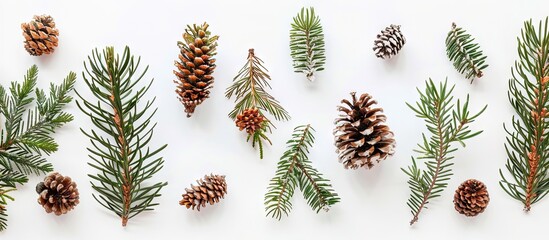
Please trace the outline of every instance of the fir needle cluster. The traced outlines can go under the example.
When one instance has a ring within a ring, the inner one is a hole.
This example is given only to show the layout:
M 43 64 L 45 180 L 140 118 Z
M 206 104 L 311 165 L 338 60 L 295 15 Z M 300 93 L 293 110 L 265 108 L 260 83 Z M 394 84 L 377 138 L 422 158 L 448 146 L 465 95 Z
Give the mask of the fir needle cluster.
M 288 215 L 292 208 L 291 199 L 297 187 L 303 192 L 304 197 L 311 208 L 318 213 L 321 210 L 329 211 L 329 207 L 339 202 L 340 199 L 327 179 L 310 164 L 312 164 L 307 155 L 314 142 L 313 128 L 309 125 L 303 125 L 295 128 L 291 138 L 287 143 L 288 147 L 280 159 L 275 177 L 271 179 L 265 198 L 265 203 L 267 215 L 280 220 L 283 215 Z
M 525 22 L 518 41 L 518 51 L 519 59 L 512 70 L 512 77 L 509 81 L 509 90 L 508 94 L 509 100 L 516 113 L 511 122 L 511 126 L 503 125 L 508 135 L 505 146 L 508 157 L 505 167 L 507 175 L 500 169 L 501 180 L 500 185 L 506 193 L 523 204 L 525 211 L 529 211 L 532 205 L 546 196 L 549 192 L 549 179 L 548 175 L 549 163 L 549 157 L 547 153 L 549 149 L 549 114 L 547 110 L 549 103 L 549 96 L 548 92 L 549 84 L 549 29 L 548 17 L 544 22 L 540 22 L 537 28 L 533 25 L 531 20 Z
M 81 130 L 90 140 L 93 147 L 88 148 L 89 157 L 93 160 L 88 164 L 99 172 L 87 175 L 92 179 L 92 187 L 98 194 L 92 195 L 102 206 L 113 212 L 121 218 L 123 227 L 127 224 L 128 220 L 142 212 L 152 210 L 158 203 L 154 202 L 155 198 L 160 196 L 160 190 L 168 184 L 166 182 L 148 183 L 154 174 L 162 169 L 164 161 L 158 155 L 167 145 L 152 150 L 148 145 L 151 141 L 156 124 L 151 121 L 157 110 L 152 107 L 156 99 L 144 100 L 143 98 L 152 84 L 152 80 L 144 86 L 138 85 L 147 71 L 148 67 L 142 72 L 138 71 L 140 58 L 135 59 L 127 46 L 121 56 L 116 54 L 113 47 L 107 47 L 102 53 L 95 49 L 84 65 L 85 69 L 83 75 L 84 81 L 95 99 L 86 98 L 78 91 L 79 100 L 76 105 L 88 116 L 97 129 Z
M 472 35 L 466 33 L 464 29 L 457 27 L 455 23 L 452 23 L 452 29 L 448 34 L 446 40 L 447 55 L 454 66 L 461 74 L 465 74 L 466 78 L 471 80 L 471 84 L 476 78 L 481 78 L 483 75 L 483 70 L 489 66 L 485 63 L 486 57 L 483 53 L 478 44 L 474 42 L 476 40 L 470 36 Z
M 14 198 L 10 195 L 12 191 L 16 190 L 17 184 L 23 184 L 28 182 L 27 176 L 31 174 L 39 175 L 53 171 L 53 167 L 42 155 L 48 155 L 58 150 L 58 145 L 51 136 L 60 127 L 73 120 L 73 116 L 63 111 L 64 107 L 72 101 L 72 97 L 68 94 L 72 92 L 76 79 L 76 73 L 70 72 L 60 85 L 51 84 L 48 96 L 42 89 L 36 88 L 38 69 L 34 64 L 27 72 L 22 83 L 12 82 L 8 90 L 0 85 L 0 114 L 4 122 L 0 134 L 0 232 L 7 227 L 7 217 L 6 206 L 9 199 L 13 202 Z
M 482 131 L 473 131 L 469 129 L 469 124 L 475 121 L 475 119 L 483 113 L 487 106 L 472 116 L 469 110 L 469 95 L 463 104 L 458 98 L 456 103 L 452 94 L 454 87 L 448 88 L 446 81 L 437 85 L 430 79 L 426 83 L 426 87 L 425 91 L 418 90 L 421 100 L 414 105 L 407 103 L 408 107 L 413 110 L 418 118 L 424 119 L 428 130 L 432 136 L 422 135 L 423 141 L 418 144 L 418 148 L 415 150 L 419 155 L 418 159 L 425 160 L 426 169 L 422 170 L 418 166 L 416 158 L 412 157 L 412 165 L 406 169 L 402 168 L 402 170 L 409 178 L 408 182 L 411 192 L 410 197 L 407 203 L 411 210 L 413 217 L 409 224 L 411 225 L 418 221 L 421 212 L 432 199 L 439 197 L 447 185 L 448 181 L 452 175 L 453 156 L 449 155 L 458 149 L 451 144 L 458 142 L 464 147 L 464 141 L 480 134 Z
M 309 8 L 302 8 L 296 17 L 293 18 L 292 28 L 290 31 L 290 44 L 291 56 L 293 60 L 293 65 L 296 72 L 304 73 L 309 81 L 315 81 L 315 72 L 324 70 L 324 65 L 326 60 L 325 53 L 325 46 L 323 30 L 319 16 L 315 14 L 314 7 Z

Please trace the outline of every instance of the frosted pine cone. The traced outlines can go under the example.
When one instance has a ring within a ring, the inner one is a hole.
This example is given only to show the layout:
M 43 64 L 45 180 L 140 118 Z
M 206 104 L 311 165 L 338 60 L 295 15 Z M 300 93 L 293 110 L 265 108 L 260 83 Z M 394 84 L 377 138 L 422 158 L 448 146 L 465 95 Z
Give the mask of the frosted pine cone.
M 393 133 L 385 123 L 387 117 L 382 114 L 383 109 L 374 107 L 377 102 L 367 93 L 361 95 L 357 101 L 355 92 L 351 92 L 352 102 L 345 99 L 341 101 L 344 105 L 337 108 L 341 112 L 340 117 L 335 120 L 336 127 L 334 131 L 336 151 L 339 155 L 340 162 L 343 162 L 345 168 L 357 169 L 361 167 L 372 168 L 374 164 L 381 161 L 394 154 L 395 142 Z
M 386 59 L 390 58 L 398 53 L 406 42 L 405 38 L 402 34 L 400 30 L 400 25 L 395 25 L 391 24 L 390 26 L 381 31 L 381 33 L 377 35 L 377 39 L 375 40 L 373 49 L 377 57 L 380 58 Z

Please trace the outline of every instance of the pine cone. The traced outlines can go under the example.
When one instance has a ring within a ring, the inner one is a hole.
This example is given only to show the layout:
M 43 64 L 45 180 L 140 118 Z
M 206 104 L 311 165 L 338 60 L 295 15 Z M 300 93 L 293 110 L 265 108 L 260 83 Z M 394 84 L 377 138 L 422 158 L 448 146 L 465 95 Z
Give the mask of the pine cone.
M 256 108 L 248 108 L 250 109 L 245 109 L 242 113 L 237 115 L 235 123 L 241 132 L 244 129 L 246 129 L 246 132 L 251 135 L 258 129 L 260 129 L 265 120 L 264 116 L 260 114 L 258 109 Z
M 38 199 L 38 203 L 43 206 L 46 212 L 49 213 L 53 212 L 56 215 L 66 214 L 66 213 L 74 208 L 79 202 L 79 194 L 76 183 L 72 181 L 70 177 L 65 177 L 58 173 L 52 173 L 45 177 L 44 181 L 37 184 L 36 189 L 37 193 L 40 195 Z
M 390 26 L 381 31 L 381 33 L 377 35 L 377 39 L 374 41 L 374 45 L 373 49 L 377 57 L 380 58 L 386 59 L 390 58 L 398 53 L 406 42 L 405 38 L 402 34 L 400 30 L 400 25 L 395 25 L 391 24 Z
M 218 36 L 210 37 L 211 33 L 207 30 L 209 25 L 206 23 L 200 26 L 195 25 L 191 28 L 189 25 L 183 36 L 185 43 L 179 41 L 178 45 L 180 49 L 179 61 L 174 62 L 177 69 L 173 71 L 177 78 L 177 81 L 173 81 L 178 85 L 176 91 L 179 99 L 185 107 L 185 111 L 188 118 L 194 113 L 196 106 L 202 103 L 205 99 L 209 97 L 210 90 L 213 86 L 214 79 L 212 75 L 216 66 L 214 57 L 216 53 L 217 42 Z
M 28 52 L 30 54 L 34 56 L 39 56 L 43 54 L 49 54 L 54 52 L 54 48 L 58 46 L 58 40 L 59 32 L 52 17 L 48 15 L 43 15 L 41 16 L 34 16 L 34 19 L 28 23 L 22 23 L 21 26 L 25 40 L 25 48 Z
M 224 175 L 215 175 L 211 174 L 211 176 L 205 175 L 204 179 L 197 180 L 197 186 L 191 185 L 191 189 L 185 189 L 186 193 L 182 195 L 183 199 L 179 203 L 180 205 L 184 205 L 188 210 L 191 206 L 194 211 L 195 206 L 199 212 L 201 207 L 205 207 L 207 202 L 212 205 L 218 202 L 220 198 L 224 198 L 224 196 L 227 192 L 227 187 Z
M 477 180 L 473 179 L 469 179 L 462 183 L 455 192 L 454 199 L 454 203 L 456 211 L 460 213 L 470 217 L 475 216 L 483 212 L 486 208 L 490 200 L 488 192 L 486 186 L 481 182 Z
M 395 141 L 394 136 L 389 127 L 385 125 L 386 116 L 382 114 L 382 109 L 373 107 L 377 102 L 367 93 L 361 95 L 357 102 L 355 92 L 351 92 L 352 103 L 345 99 L 340 102 L 347 106 L 339 106 L 338 109 L 341 113 L 340 117 L 335 120 L 336 127 L 334 131 L 336 151 L 339 155 L 339 161 L 343 163 L 345 168 L 356 169 L 362 167 L 370 169 L 374 166 L 374 162 L 379 162 L 394 154 Z

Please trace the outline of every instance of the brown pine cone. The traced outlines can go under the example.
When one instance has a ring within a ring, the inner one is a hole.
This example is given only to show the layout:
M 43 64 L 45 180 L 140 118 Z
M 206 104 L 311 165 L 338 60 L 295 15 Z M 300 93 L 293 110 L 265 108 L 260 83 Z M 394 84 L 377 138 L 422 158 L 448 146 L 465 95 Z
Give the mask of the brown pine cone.
M 209 97 L 210 90 L 213 86 L 214 79 L 212 75 L 216 67 L 214 57 L 216 53 L 217 42 L 218 36 L 212 36 L 208 30 L 208 23 L 203 23 L 205 24 L 189 26 L 183 36 L 185 42 L 177 42 L 180 49 L 179 61 L 175 61 L 175 65 L 178 69 L 173 71 L 177 78 L 175 82 L 177 85 L 176 93 L 179 95 L 179 99 L 184 106 L 188 118 L 194 113 L 196 106 L 200 104 Z
M 207 202 L 212 205 L 219 202 L 220 198 L 224 198 L 224 196 L 227 192 L 227 187 L 224 175 L 215 175 L 211 174 L 211 176 L 205 175 L 204 179 L 197 180 L 197 186 L 191 185 L 191 189 L 185 189 L 186 193 L 182 195 L 183 199 L 178 204 L 183 205 L 188 209 L 192 207 L 193 211 L 196 207 L 199 212 L 201 207 L 205 207 Z
M 43 206 L 47 213 L 53 213 L 57 215 L 65 214 L 74 208 L 79 202 L 79 194 L 76 183 L 72 181 L 70 177 L 65 177 L 58 173 L 52 173 L 45 177 L 44 181 L 37 184 L 36 189 L 37 193 L 39 194 L 38 203 Z
M 241 131 L 245 129 L 248 134 L 253 135 L 256 130 L 261 128 L 265 120 L 264 116 L 260 114 L 259 110 L 256 108 L 248 108 L 250 109 L 245 109 L 242 113 L 238 114 L 235 121 L 236 125 L 239 129 Z
M 454 203 L 456 211 L 460 213 L 470 217 L 475 216 L 484 211 L 489 203 L 490 199 L 486 186 L 481 182 L 477 180 L 473 179 L 469 179 L 462 183 L 455 192 L 454 199 Z
M 364 167 L 369 169 L 373 167 L 375 162 L 379 162 L 394 154 L 395 143 L 394 136 L 386 124 L 385 126 L 386 116 L 382 114 L 382 108 L 375 108 L 374 105 L 378 103 L 367 93 L 361 95 L 357 101 L 355 92 L 351 92 L 352 102 L 345 99 L 340 102 L 346 104 L 337 108 L 341 112 L 340 117 L 335 120 L 336 127 L 334 131 L 336 151 L 339 155 L 339 161 L 343 163 L 345 168 L 358 169 L 356 168 Z
M 54 52 L 54 48 L 58 46 L 58 40 L 59 32 L 52 17 L 48 15 L 44 15 L 40 16 L 34 16 L 34 19 L 28 23 L 22 23 L 21 26 L 25 40 L 24 45 L 28 53 L 34 56 L 39 56 L 43 54 L 49 54 Z

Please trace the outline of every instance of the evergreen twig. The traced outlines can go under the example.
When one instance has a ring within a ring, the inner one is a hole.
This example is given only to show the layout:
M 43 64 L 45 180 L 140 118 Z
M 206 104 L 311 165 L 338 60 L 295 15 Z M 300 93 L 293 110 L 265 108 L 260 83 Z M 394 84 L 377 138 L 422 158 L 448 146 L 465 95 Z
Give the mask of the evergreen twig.
M 233 84 L 227 88 L 226 93 L 227 98 L 235 97 L 236 107 L 228 114 L 231 119 L 235 120 L 237 116 L 245 110 L 254 108 L 259 110 L 259 114 L 265 117 L 264 121 L 261 128 L 256 130 L 253 134 L 249 134 L 247 140 L 252 140 L 252 147 L 259 146 L 260 154 L 260 158 L 263 158 L 263 141 L 271 142 L 265 133 L 271 132 L 271 127 L 274 127 L 273 123 L 264 116 L 265 112 L 269 113 L 277 120 L 290 120 L 289 114 L 272 95 L 266 92 L 266 88 L 271 88 L 269 82 L 271 79 L 267 73 L 267 69 L 263 66 L 263 61 L 254 54 L 254 49 L 249 49 L 247 62 L 242 68 L 233 80 Z
M 152 106 L 156 98 L 146 101 L 142 99 L 152 84 L 153 80 L 144 86 L 138 85 L 147 71 L 147 66 L 142 73 L 138 73 L 140 58 L 134 59 L 129 50 L 126 46 L 122 55 L 115 54 L 114 47 L 108 47 L 101 53 L 96 49 L 84 64 L 83 78 L 96 100 L 83 97 L 78 91 L 79 100 L 76 105 L 88 116 L 97 129 L 88 130 L 80 129 L 89 138 L 93 147 L 89 148 L 89 157 L 94 161 L 87 163 L 100 173 L 87 175 L 92 179 L 92 187 L 98 194 L 92 195 L 101 205 L 113 212 L 121 218 L 124 227 L 129 219 L 144 211 L 152 210 L 158 203 L 153 202 L 155 198 L 161 196 L 160 191 L 168 183 L 162 182 L 151 184 L 147 182 L 156 173 L 162 169 L 164 161 L 161 157 L 157 156 L 167 145 L 152 150 L 148 145 L 151 141 L 156 124 L 151 121 L 156 112 Z
M 319 16 L 315 14 L 314 7 L 302 8 L 296 17 L 293 18 L 292 28 L 290 31 L 290 44 L 291 56 L 293 59 L 293 64 L 295 71 L 306 74 L 307 79 L 311 81 L 315 80 L 314 72 L 325 70 L 324 69 L 324 65 L 326 60 L 325 53 L 325 47 L 323 31 Z
M 8 200 L 14 201 L 9 192 L 15 191 L 18 184 L 22 185 L 28 181 L 27 175 L 33 174 L 38 175 L 53 171 L 53 167 L 42 155 L 48 155 L 58 150 L 58 145 L 51 136 L 56 129 L 73 120 L 73 116 L 63 111 L 63 107 L 72 102 L 72 97 L 68 95 L 73 89 L 77 75 L 71 71 L 60 85 L 51 84 L 48 97 L 42 89 L 36 88 L 38 69 L 34 64 L 27 72 L 22 83 L 12 82 L 8 90 L 0 85 L 0 114 L 5 120 L 3 127 L 0 131 L 0 232 L 7 227 L 7 219 L 6 206 Z M 30 105 L 35 103 L 34 108 Z
M 441 83 L 437 86 L 430 78 L 426 83 L 426 88 L 424 92 L 418 90 L 420 97 L 420 101 L 414 106 L 408 103 L 407 106 L 415 112 L 417 117 L 425 120 L 428 130 L 432 136 L 428 139 L 424 133 L 422 136 L 423 142 L 418 144 L 418 149 L 414 150 L 420 155 L 417 159 L 425 159 L 426 170 L 418 169 L 416 158 L 412 157 L 412 166 L 401 170 L 409 176 L 408 182 L 411 192 L 407 205 L 411 208 L 411 212 L 413 217 L 409 224 L 411 225 L 418 221 L 419 215 L 429 202 L 431 200 L 440 196 L 452 174 L 451 166 L 454 164 L 450 161 L 455 157 L 448 155 L 458 150 L 450 144 L 458 142 L 464 147 L 465 145 L 463 141 L 476 136 L 483 131 L 474 132 L 470 130 L 468 125 L 473 122 L 478 116 L 484 112 L 487 106 L 472 116 L 469 111 L 469 95 L 466 100 L 462 105 L 460 100 L 454 103 L 452 94 L 454 87 L 448 88 L 447 81 Z
M 457 27 L 455 23 L 452 23 L 452 29 L 448 34 L 446 40 L 447 55 L 454 66 L 461 74 L 465 74 L 467 79 L 470 79 L 472 84 L 475 78 L 480 78 L 484 75 L 482 71 L 489 66 L 485 63 L 486 57 L 483 53 L 478 44 L 473 42 L 475 39 L 471 37 L 471 35 L 466 33 L 464 29 Z
M 506 168 L 511 177 L 506 176 L 500 168 L 501 181 L 500 185 L 506 193 L 515 199 L 523 203 L 525 212 L 531 210 L 531 205 L 539 201 L 549 193 L 549 179 L 548 175 L 549 165 L 549 126 L 547 109 L 549 105 L 548 85 L 549 79 L 549 23 L 547 17 L 544 22 L 540 22 L 538 28 L 533 25 L 531 20 L 525 22 L 518 43 L 519 59 L 512 70 L 512 77 L 509 81 L 508 99 L 518 115 L 512 117 L 511 127 L 504 124 L 504 128 L 508 135 L 505 146 L 507 155 Z
M 304 126 L 299 126 L 295 128 L 291 139 L 287 142 L 288 146 L 288 150 L 284 153 L 279 162 L 275 177 L 271 179 L 265 198 L 265 203 L 267 215 L 280 220 L 283 214 L 288 215 L 292 208 L 291 198 L 298 185 L 308 203 L 311 208 L 318 213 L 322 209 L 328 211 L 329 207 L 340 201 L 340 199 L 333 189 L 328 179 L 323 178 L 322 174 L 312 167 L 307 155 L 309 152 L 308 148 L 314 143 L 314 137 L 312 133 L 315 130 L 309 125 Z

